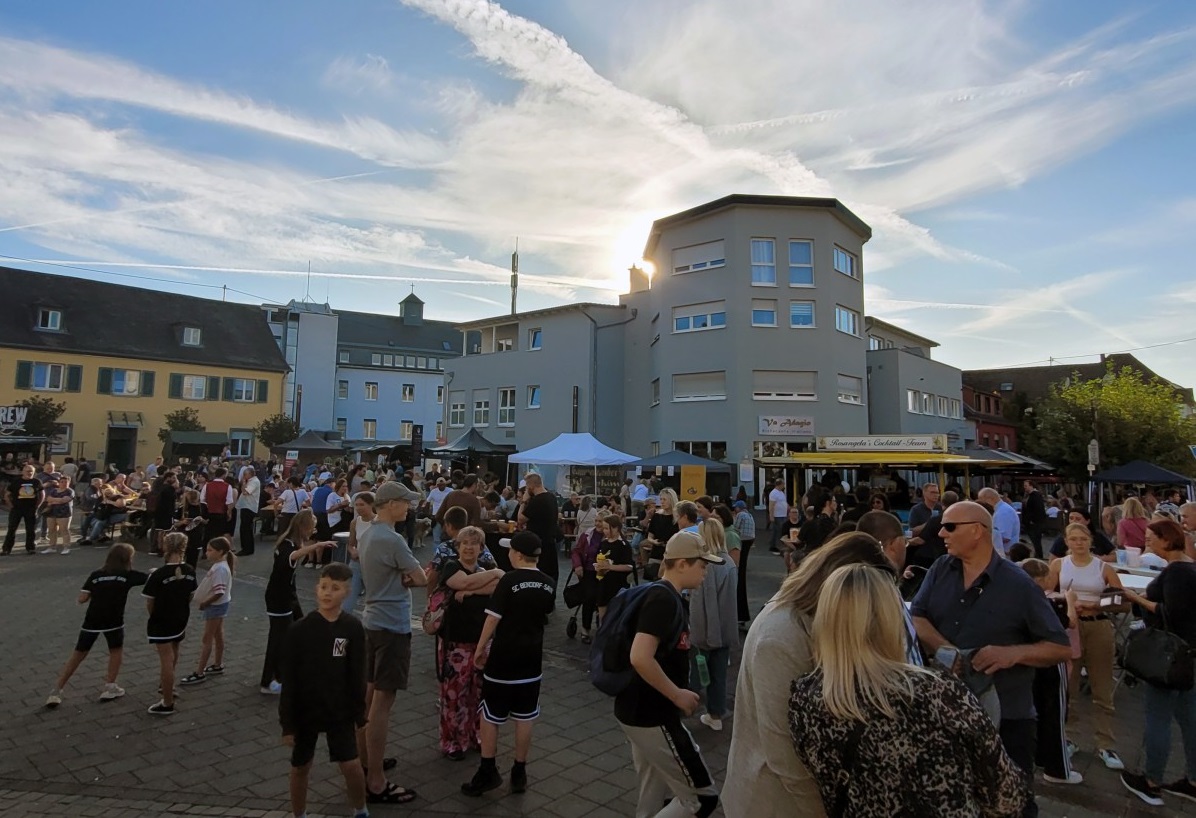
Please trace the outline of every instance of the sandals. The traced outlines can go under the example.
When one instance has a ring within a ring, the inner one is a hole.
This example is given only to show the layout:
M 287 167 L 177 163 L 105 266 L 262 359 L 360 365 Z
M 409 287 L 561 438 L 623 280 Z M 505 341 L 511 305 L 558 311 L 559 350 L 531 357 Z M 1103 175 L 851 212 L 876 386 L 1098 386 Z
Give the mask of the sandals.
M 412 801 L 418 796 L 414 790 L 402 787 L 392 782 L 388 782 L 386 788 L 378 794 L 367 789 L 367 802 L 371 804 L 404 804 Z

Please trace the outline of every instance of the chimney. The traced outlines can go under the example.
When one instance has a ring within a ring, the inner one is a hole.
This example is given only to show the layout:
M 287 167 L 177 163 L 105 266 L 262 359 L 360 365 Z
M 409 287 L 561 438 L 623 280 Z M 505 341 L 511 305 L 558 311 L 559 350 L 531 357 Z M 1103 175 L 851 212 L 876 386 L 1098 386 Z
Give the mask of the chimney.
M 405 326 L 419 326 L 423 324 L 423 310 L 424 302 L 420 299 L 413 292 L 400 303 L 400 315 L 402 322 Z
M 646 271 L 633 264 L 629 269 L 630 278 L 629 285 L 629 293 L 635 293 L 642 292 L 650 289 L 651 281 Z

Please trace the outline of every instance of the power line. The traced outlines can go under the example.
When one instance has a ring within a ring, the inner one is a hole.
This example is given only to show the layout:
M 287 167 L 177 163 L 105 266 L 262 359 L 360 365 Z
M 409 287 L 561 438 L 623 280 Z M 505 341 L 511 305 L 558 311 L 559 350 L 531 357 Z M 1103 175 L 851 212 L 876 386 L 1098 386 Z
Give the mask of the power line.
M 995 367 L 1002 369 L 1022 367 L 1045 363 L 1052 364 L 1057 361 L 1073 360 L 1083 358 L 1097 357 L 1101 355 L 1116 355 L 1171 346 L 1196 341 L 1196 336 L 1172 341 L 1120 350 L 1108 353 L 1094 353 L 1066 356 L 1054 356 L 1050 358 L 1023 363 L 1008 365 L 1001 367 Z

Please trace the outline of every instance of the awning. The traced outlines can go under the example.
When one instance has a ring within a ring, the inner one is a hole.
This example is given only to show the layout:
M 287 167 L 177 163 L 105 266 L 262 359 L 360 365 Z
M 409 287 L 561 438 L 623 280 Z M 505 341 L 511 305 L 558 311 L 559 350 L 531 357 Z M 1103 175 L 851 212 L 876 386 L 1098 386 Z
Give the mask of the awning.
M 229 442 L 229 435 L 225 433 L 200 431 L 171 431 L 167 443 L 175 445 L 198 445 L 219 447 Z
M 800 452 L 785 456 L 755 458 L 756 466 L 768 468 L 802 467 L 811 468 L 871 466 L 906 467 L 984 467 L 990 465 L 989 461 L 978 460 L 960 455 L 937 452 L 909 452 L 892 451 L 888 452 Z
M 45 443 L 51 442 L 51 438 L 39 436 L 0 435 L 0 446 L 7 445 L 39 445 Z
M 108 426 L 119 428 L 140 428 L 144 425 L 142 413 L 138 412 L 114 411 L 108 411 Z

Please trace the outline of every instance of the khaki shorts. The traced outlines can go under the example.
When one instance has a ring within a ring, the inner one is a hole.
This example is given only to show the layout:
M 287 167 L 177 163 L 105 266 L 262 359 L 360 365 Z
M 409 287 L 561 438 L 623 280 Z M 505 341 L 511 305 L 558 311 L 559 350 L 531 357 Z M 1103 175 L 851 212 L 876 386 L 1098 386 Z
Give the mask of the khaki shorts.
M 367 679 L 377 690 L 388 692 L 407 689 L 411 660 L 411 633 L 403 634 L 385 630 L 367 630 L 368 659 L 367 664 Z

